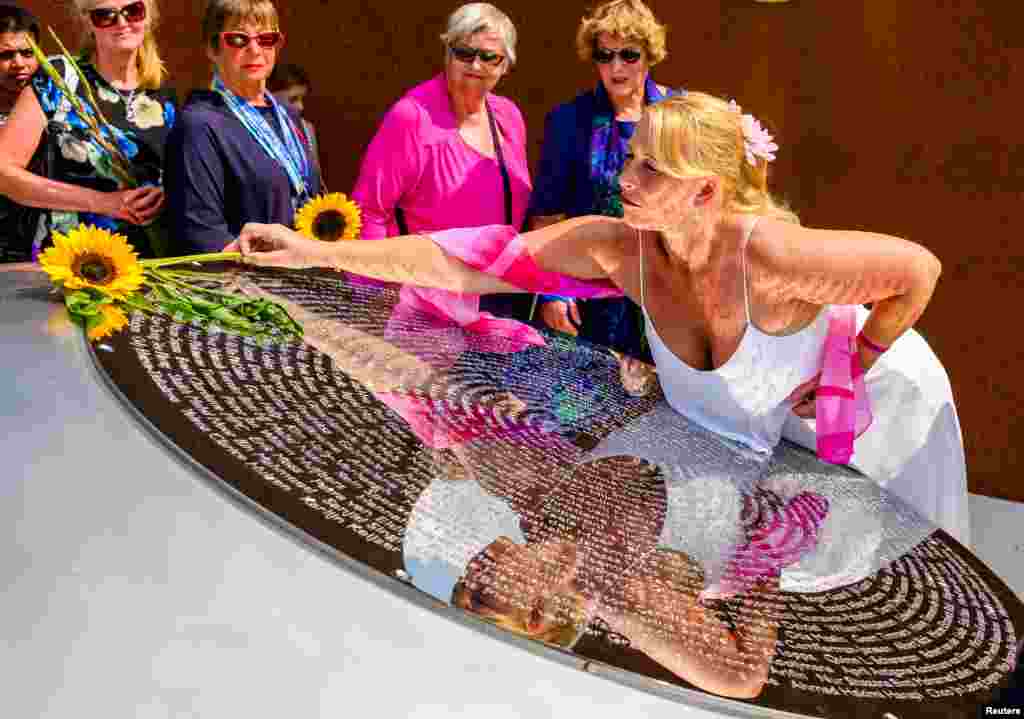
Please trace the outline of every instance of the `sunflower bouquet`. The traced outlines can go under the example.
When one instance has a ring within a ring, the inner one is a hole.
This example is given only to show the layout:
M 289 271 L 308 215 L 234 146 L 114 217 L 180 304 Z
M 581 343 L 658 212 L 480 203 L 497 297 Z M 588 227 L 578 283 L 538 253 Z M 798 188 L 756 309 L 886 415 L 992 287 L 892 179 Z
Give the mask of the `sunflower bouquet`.
M 124 236 L 91 226 L 81 225 L 66 235 L 54 232 L 52 246 L 41 254 L 39 262 L 56 287 L 63 290 L 66 306 L 72 319 L 84 327 L 90 340 L 100 340 L 124 328 L 128 322 L 128 312 L 135 310 L 167 316 L 175 321 L 213 328 L 263 341 L 280 342 L 302 339 L 303 330 L 282 307 L 268 300 L 229 293 L 212 287 L 223 283 L 223 275 L 172 268 L 180 264 L 239 260 L 239 253 L 217 253 L 140 261 Z

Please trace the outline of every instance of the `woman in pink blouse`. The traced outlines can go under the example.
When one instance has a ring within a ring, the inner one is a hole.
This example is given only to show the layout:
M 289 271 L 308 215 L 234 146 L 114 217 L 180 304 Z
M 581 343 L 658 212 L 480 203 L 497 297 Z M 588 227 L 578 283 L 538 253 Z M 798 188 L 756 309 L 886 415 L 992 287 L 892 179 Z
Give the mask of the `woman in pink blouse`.
M 427 233 L 456 227 L 507 224 L 518 228 L 523 224 L 531 190 L 526 150 L 526 131 L 521 112 L 514 102 L 491 92 L 516 60 L 516 29 L 508 16 L 489 3 L 469 3 L 456 10 L 449 18 L 446 31 L 440 36 L 445 50 L 444 72 L 410 90 L 389 110 L 365 154 L 353 193 L 363 212 L 363 239 L 377 239 L 402 234 Z

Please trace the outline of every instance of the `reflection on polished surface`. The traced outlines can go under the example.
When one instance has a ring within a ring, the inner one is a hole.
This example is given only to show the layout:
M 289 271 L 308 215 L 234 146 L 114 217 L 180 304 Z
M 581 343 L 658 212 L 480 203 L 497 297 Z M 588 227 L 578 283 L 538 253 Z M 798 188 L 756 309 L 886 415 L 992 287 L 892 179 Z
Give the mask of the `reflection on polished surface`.
M 658 394 L 633 398 L 619 385 L 618 362 L 602 350 L 551 336 L 543 347 L 488 341 L 403 306 L 400 294 L 315 273 L 226 274 L 223 282 L 241 291 L 274 295 L 306 326 L 307 345 L 272 346 L 140 315 L 91 357 L 79 334 L 41 331 L 62 308 L 30 281 L 3 285 L 0 321 L 14 348 L 5 360 L 20 392 L 4 419 L 29 477 L 3 483 L 13 590 L 1 602 L 38 687 L 19 694 L 28 715 L 41 715 L 87 690 L 91 658 L 108 638 L 130 680 L 119 679 L 124 707 L 187 708 L 228 694 L 200 677 L 224 675 L 230 687 L 247 673 L 269 683 L 267 661 L 287 675 L 280 693 L 297 702 L 323 691 L 329 679 L 370 664 L 384 714 L 402 705 L 379 669 L 399 670 L 403 646 L 424 654 L 402 673 L 423 697 L 406 697 L 409 707 L 437 704 L 441 685 L 467 696 L 467 704 L 509 706 L 525 716 L 575 710 L 652 715 L 680 708 L 546 663 L 532 665 L 495 636 L 672 696 L 690 705 L 756 715 L 772 708 L 816 717 L 896 711 L 902 719 L 942 708 L 950 716 L 974 716 L 978 704 L 1006 679 L 1024 621 L 1024 606 L 981 562 L 894 497 L 849 469 L 834 467 L 789 444 L 765 459 L 731 446 L 670 411 Z M 272 522 L 300 530 L 331 555 L 351 557 L 379 586 L 357 582 L 267 528 Z M 90 366 L 94 360 L 123 397 L 190 459 L 174 459 L 113 400 Z M 257 523 L 194 480 L 207 470 L 270 519 Z M 471 632 L 407 604 L 429 599 L 485 633 Z M 68 656 L 60 681 L 42 669 L 52 656 Z M 502 681 L 475 684 L 484 665 Z M 328 714 L 325 704 L 306 704 L 304 715 Z M 301 671 L 276 658 L 302 656 Z M 126 610 L 146 605 L 151 622 Z

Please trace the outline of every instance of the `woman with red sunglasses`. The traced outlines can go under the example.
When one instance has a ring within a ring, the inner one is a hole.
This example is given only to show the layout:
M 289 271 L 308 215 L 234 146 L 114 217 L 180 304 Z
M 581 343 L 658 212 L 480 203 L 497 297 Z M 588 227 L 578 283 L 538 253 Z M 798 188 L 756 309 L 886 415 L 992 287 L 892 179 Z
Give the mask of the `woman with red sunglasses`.
M 94 97 L 100 111 L 112 127 L 113 139 L 130 164 L 138 188 L 128 189 L 111 173 L 108 153 L 87 133 L 86 124 L 48 74 L 39 71 L 18 99 L 6 125 L 0 131 L 0 193 L 21 204 L 46 210 L 32 240 L 34 257 L 53 232 L 67 232 L 83 223 L 122 233 L 142 257 L 166 254 L 159 228 L 142 228 L 159 221 L 164 202 L 162 186 L 165 139 L 176 118 L 176 96 L 173 89 L 164 85 L 165 71 L 154 36 L 158 18 L 157 0 L 73 0 L 73 15 L 85 34 L 79 53 L 83 79 L 60 57 L 51 58 L 52 65 L 88 108 L 87 98 Z M 50 161 L 44 176 L 28 170 L 32 155 L 42 139 L 48 144 Z
M 207 54 L 215 68 L 210 90 L 192 92 L 184 106 L 179 123 L 168 140 L 168 205 L 175 237 L 185 245 L 180 251 L 218 251 L 229 243 L 247 221 L 293 224 L 295 211 L 320 192 L 321 179 L 300 115 L 270 94 L 266 86 L 285 41 L 274 4 L 269 0 L 210 0 L 202 24 Z

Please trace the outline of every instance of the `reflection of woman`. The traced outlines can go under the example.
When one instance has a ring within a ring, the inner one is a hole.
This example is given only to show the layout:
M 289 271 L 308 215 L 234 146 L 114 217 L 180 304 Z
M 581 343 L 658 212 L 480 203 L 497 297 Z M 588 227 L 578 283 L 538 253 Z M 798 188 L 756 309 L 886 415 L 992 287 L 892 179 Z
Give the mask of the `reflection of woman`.
M 457 327 L 439 328 L 431 314 L 415 316 L 399 302 L 390 313 L 401 317 L 406 333 L 385 325 L 385 340 L 332 319 L 319 317 L 282 297 L 275 297 L 305 329 L 305 339 L 403 419 L 422 444 L 430 481 L 416 499 L 403 534 L 403 565 L 413 585 L 442 602 L 449 603 L 514 633 L 569 648 L 596 615 L 675 674 L 707 690 L 731 696 L 754 696 L 761 689 L 771 651 L 752 648 L 752 642 L 766 632 L 774 643 L 774 623 L 765 630 L 754 606 L 755 622 L 740 615 L 731 627 L 713 611 L 697 602 L 700 582 L 657 589 L 659 566 L 677 566 L 682 555 L 677 550 L 648 562 L 663 541 L 666 516 L 665 487 L 648 464 L 622 456 L 585 461 L 581 449 L 557 434 L 555 417 L 528 407 L 501 384 L 489 391 L 460 375 L 458 349 L 466 346 Z M 749 592 L 778 585 L 770 571 L 751 578 L 739 602 L 749 604 Z M 663 627 L 678 619 L 669 633 L 652 631 L 649 619 L 684 604 L 687 609 L 660 622 Z M 755 667 L 754 677 L 738 677 L 721 655 L 734 656 Z M 695 632 L 720 645 L 718 655 L 705 658 L 706 644 L 691 641 Z M 257 294 L 263 291 L 240 279 L 244 293 Z M 763 551 L 744 560 L 763 566 Z
M 265 87 L 285 40 L 274 4 L 268 0 L 212 0 L 207 5 L 202 27 L 208 55 L 216 68 L 210 90 L 192 93 L 182 112 L 181 121 L 168 140 L 168 206 L 176 236 L 192 251 L 216 251 L 222 249 L 248 220 L 292 225 L 296 209 L 319 192 L 319 177 L 299 116 L 282 105 Z
M 740 608 L 728 618 L 699 599 L 704 577 L 700 567 L 682 552 L 654 550 L 664 509 L 663 494 L 652 490 L 659 485 L 634 459 L 618 457 L 582 467 L 543 499 L 540 507 L 529 512 L 513 511 L 511 500 L 497 498 L 470 481 L 437 479 L 418 500 L 405 535 L 406 566 L 416 587 L 516 633 L 567 648 L 595 618 L 676 675 L 705 690 L 724 696 L 747 698 L 758 696 L 766 681 L 777 638 L 778 623 L 765 608 L 762 595 L 778 590 L 778 573 L 761 576 L 736 602 Z
M 581 60 L 595 64 L 599 80 L 595 89 L 555 108 L 547 117 L 541 162 L 531 198 L 531 229 L 537 229 L 567 218 L 589 215 L 623 216 L 618 178 L 625 161 L 628 145 L 644 107 L 672 93 L 652 80 L 649 69 L 666 58 L 666 30 L 641 0 L 608 0 L 582 21 L 577 34 L 577 51 Z M 547 326 L 650 361 L 644 341 L 638 307 L 627 298 L 594 299 L 578 303 L 572 298 L 544 295 L 539 300 L 539 314 Z
M 84 222 L 121 232 L 143 257 L 161 253 L 167 248 L 154 246 L 141 226 L 156 218 L 163 206 L 162 176 L 165 139 L 175 121 L 175 95 L 162 85 L 165 73 L 154 35 L 158 14 L 156 0 L 114 1 L 75 0 L 75 17 L 87 32 L 80 65 L 89 89 L 62 56 L 51 59 L 53 66 L 86 105 L 90 92 L 113 129 L 111 138 L 129 162 L 139 188 L 126 190 L 110 169 L 109 154 L 86 132 L 86 126 L 52 79 L 41 70 L 32 81 L 33 92 L 22 93 L 0 135 L 0 192 L 21 205 L 49 209 L 48 221 L 33 240 L 36 253 L 51 231 L 67 232 Z M 26 169 L 46 130 L 51 134 L 47 141 L 55 144 L 54 165 L 45 178 Z
M 853 464 L 959 540 L 967 542 L 966 480 L 961 436 L 949 384 L 941 365 L 912 327 L 929 302 L 940 272 L 939 260 L 921 246 L 893 237 L 869 233 L 806 229 L 791 221 L 793 216 L 775 204 L 766 188 L 766 165 L 773 148 L 755 121 L 724 101 L 698 92 L 649 106 L 631 145 L 632 156 L 621 179 L 627 222 L 606 218 L 578 218 L 519 236 L 510 228 L 489 228 L 390 241 L 323 247 L 282 228 L 250 226 L 235 244 L 252 264 L 337 267 L 382 279 L 481 293 L 542 290 L 570 285 L 580 297 L 624 292 L 640 304 L 646 315 L 646 330 L 667 400 L 675 410 L 720 435 L 766 456 L 775 449 L 787 424 L 807 421 L 816 409 L 808 397 L 815 388 L 832 305 L 874 304 L 870 312 L 860 310 L 856 359 L 863 368 L 876 421 L 857 441 Z

